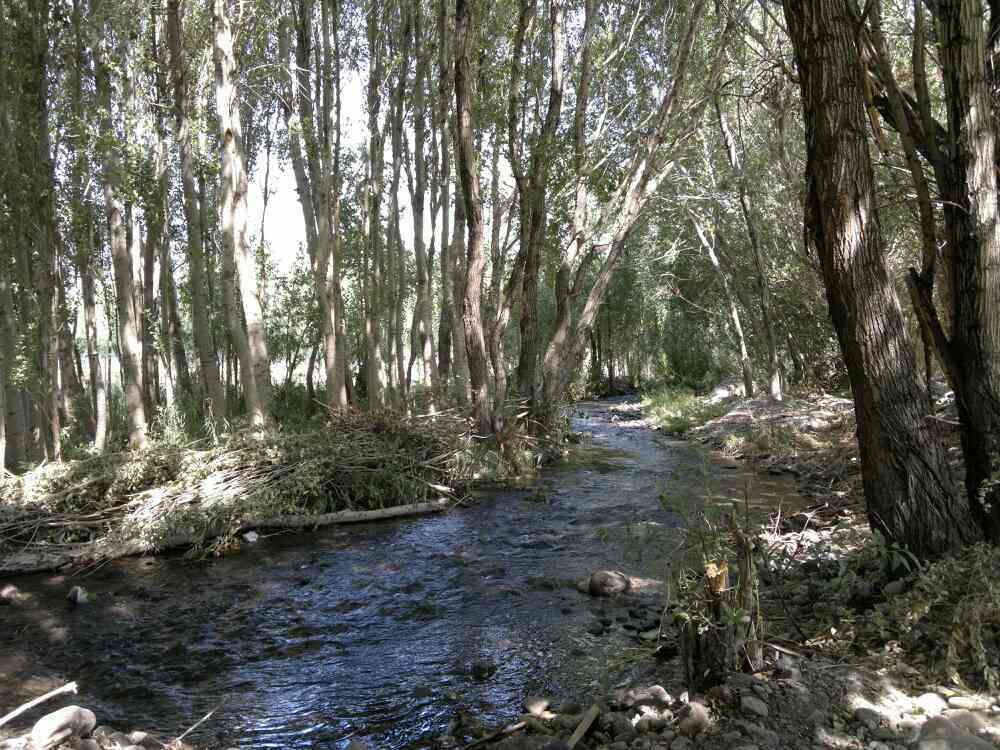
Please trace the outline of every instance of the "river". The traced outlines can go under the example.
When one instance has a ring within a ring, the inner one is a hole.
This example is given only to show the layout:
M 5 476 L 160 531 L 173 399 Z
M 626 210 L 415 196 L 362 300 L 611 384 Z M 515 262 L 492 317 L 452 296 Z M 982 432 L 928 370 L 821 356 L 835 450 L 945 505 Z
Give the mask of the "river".
M 598 568 L 618 568 L 634 576 L 662 579 L 686 519 L 707 504 L 741 500 L 748 479 L 756 505 L 799 504 L 792 478 L 755 476 L 733 462 L 711 460 L 701 448 L 666 438 L 637 421 L 637 405 L 622 400 L 577 404 L 572 411 L 572 426 L 585 437 L 567 458 L 521 489 L 479 492 L 471 506 L 435 516 L 266 537 L 234 554 L 210 560 L 190 560 L 179 554 L 118 560 L 84 576 L 26 575 L 11 581 L 28 596 L 24 603 L 0 608 L 0 712 L 72 679 L 81 683 L 76 703 L 93 708 L 102 723 L 175 737 L 213 708 L 218 711 L 186 739 L 208 748 L 343 748 L 353 738 L 394 750 L 428 747 L 460 713 L 498 722 L 516 716 L 526 693 L 582 700 L 621 675 L 631 655 L 643 652 L 634 629 L 655 619 L 659 599 L 652 595 L 629 602 L 632 614 L 581 593 L 572 584 Z M 97 595 L 94 603 L 74 608 L 64 598 L 77 583 Z

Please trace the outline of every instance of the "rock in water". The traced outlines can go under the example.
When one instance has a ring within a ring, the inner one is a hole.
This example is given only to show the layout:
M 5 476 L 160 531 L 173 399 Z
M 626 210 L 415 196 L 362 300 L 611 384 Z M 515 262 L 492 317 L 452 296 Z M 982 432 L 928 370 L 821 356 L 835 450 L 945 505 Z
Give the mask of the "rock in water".
M 96 726 L 96 716 L 91 710 L 75 706 L 67 706 L 43 717 L 33 726 L 31 733 L 31 738 L 33 745 L 41 750 L 47 750 L 70 738 L 81 738 L 89 736 Z
M 537 696 L 529 696 L 524 701 L 524 709 L 530 714 L 537 717 L 546 712 L 550 705 L 550 701 L 548 698 Z
M 73 604 L 79 606 L 87 603 L 90 601 L 91 595 L 81 586 L 73 586 L 67 594 L 67 600 Z
M 628 591 L 631 586 L 630 579 L 624 574 L 619 571 L 600 570 L 591 574 L 588 583 L 588 592 L 594 596 L 611 596 Z
M 492 662 L 486 661 L 476 662 L 471 665 L 470 672 L 473 677 L 477 680 L 484 681 L 493 676 L 498 670 L 498 666 Z

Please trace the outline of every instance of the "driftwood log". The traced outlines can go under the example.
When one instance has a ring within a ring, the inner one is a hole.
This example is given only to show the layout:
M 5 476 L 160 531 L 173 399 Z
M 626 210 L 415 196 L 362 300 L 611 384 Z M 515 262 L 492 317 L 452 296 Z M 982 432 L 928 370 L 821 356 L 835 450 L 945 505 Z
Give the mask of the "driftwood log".
M 342 524 L 358 523 L 441 512 L 449 507 L 449 499 L 439 498 L 431 501 L 380 509 L 359 511 L 355 510 L 313 515 L 290 515 L 267 518 L 245 518 L 234 527 L 224 519 L 197 531 L 181 531 L 154 543 L 146 539 L 117 540 L 112 538 L 104 538 L 86 543 L 68 545 L 46 544 L 33 545 L 0 558 L 0 574 L 21 574 L 53 570 L 68 566 L 98 563 L 124 557 L 191 545 L 228 533 L 240 533 L 253 529 L 300 529 Z

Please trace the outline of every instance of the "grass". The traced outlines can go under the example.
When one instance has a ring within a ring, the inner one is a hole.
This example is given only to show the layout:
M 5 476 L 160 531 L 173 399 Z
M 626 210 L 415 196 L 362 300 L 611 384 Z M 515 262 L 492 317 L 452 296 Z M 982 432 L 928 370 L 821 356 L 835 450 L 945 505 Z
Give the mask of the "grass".
M 654 420 L 658 427 L 667 432 L 683 435 L 688 430 L 725 414 L 729 408 L 728 400 L 712 404 L 706 398 L 697 396 L 692 389 L 675 386 L 661 386 L 645 394 L 643 401 L 643 409 Z

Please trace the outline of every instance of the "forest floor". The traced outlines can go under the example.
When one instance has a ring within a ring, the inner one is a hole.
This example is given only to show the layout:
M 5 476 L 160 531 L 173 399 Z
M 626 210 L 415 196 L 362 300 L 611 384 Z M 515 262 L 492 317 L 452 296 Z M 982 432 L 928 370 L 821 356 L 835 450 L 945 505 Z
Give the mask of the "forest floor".
M 788 517 L 777 513 L 754 529 L 759 605 L 765 624 L 765 661 L 754 674 L 735 673 L 703 694 L 688 694 L 676 658 L 666 662 L 650 659 L 644 674 L 595 701 L 592 716 L 538 708 L 539 701 L 526 702 L 528 733 L 505 738 L 498 746 L 508 750 L 575 747 L 641 750 L 709 750 L 774 748 L 862 750 L 985 750 L 1000 747 L 1000 592 L 995 580 L 1000 551 L 982 545 L 932 564 L 920 563 L 871 534 L 864 514 L 852 404 L 848 399 L 819 394 L 777 401 L 721 397 L 717 394 L 682 404 L 679 413 L 669 413 L 656 398 L 646 399 L 648 426 L 672 432 L 682 422 L 685 438 L 705 444 L 722 460 L 736 458 L 751 462 L 759 473 L 792 474 L 809 505 Z M 945 394 L 935 409 L 941 431 L 953 437 L 954 407 Z M 678 653 L 669 613 L 661 624 L 660 656 Z M 575 745 L 569 733 L 594 718 L 584 740 Z M 884 572 L 890 565 L 910 570 L 902 579 L 890 581 Z M 691 605 L 682 598 L 664 610 L 675 615 Z M 635 421 L 637 405 L 622 405 Z

